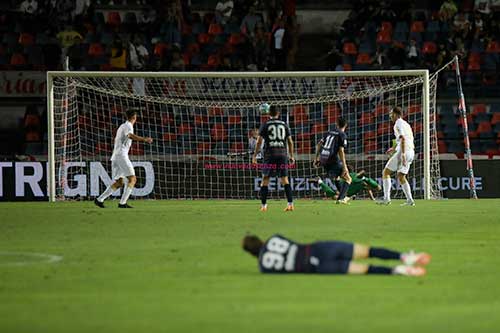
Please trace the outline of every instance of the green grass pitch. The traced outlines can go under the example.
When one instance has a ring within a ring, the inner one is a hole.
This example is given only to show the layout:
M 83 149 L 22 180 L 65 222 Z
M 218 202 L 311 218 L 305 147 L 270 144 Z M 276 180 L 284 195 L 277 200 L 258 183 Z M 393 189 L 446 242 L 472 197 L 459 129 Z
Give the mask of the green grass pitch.
M 91 202 L 37 203 L 0 203 L 0 332 L 63 333 L 76 332 L 352 332 L 495 332 L 500 328 L 500 200 L 459 200 L 418 202 L 416 207 L 399 207 L 398 201 L 387 207 L 380 207 L 368 201 L 355 201 L 349 207 L 333 205 L 331 201 L 315 201 L 297 200 L 294 213 L 283 213 L 285 201 L 270 201 L 268 213 L 260 213 L 258 201 L 131 201 L 134 210 L 117 210 L 115 201 L 106 201 L 107 209 L 97 209 Z M 337 239 L 354 241 L 403 250 L 426 250 L 434 256 L 425 278 L 378 276 L 263 275 L 258 272 L 256 260 L 240 249 L 240 240 L 247 231 L 266 237 L 278 232 L 298 241 Z M 38 258 L 11 253 L 53 253 L 64 257 L 57 263 L 40 263 Z M 13 265 L 14 260 L 25 265 Z

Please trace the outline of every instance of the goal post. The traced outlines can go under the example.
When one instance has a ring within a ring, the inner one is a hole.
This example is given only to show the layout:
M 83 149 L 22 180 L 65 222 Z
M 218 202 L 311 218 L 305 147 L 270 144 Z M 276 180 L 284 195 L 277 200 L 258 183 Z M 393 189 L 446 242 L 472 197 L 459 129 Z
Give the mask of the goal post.
M 442 195 L 437 183 L 440 175 L 437 147 L 436 114 L 435 100 L 437 75 L 430 75 L 427 70 L 385 71 L 311 72 L 90 72 L 48 71 L 47 76 L 48 137 L 48 192 L 50 201 L 78 198 L 92 198 L 110 182 L 110 158 L 115 130 L 124 121 L 123 114 L 127 108 L 137 108 L 140 112 L 135 131 L 140 135 L 153 136 L 153 145 L 134 144 L 131 151 L 131 159 L 138 173 L 138 184 L 133 194 L 137 197 L 161 199 L 204 198 L 256 198 L 259 188 L 260 171 L 249 163 L 248 141 L 253 129 L 257 128 L 267 118 L 259 114 L 258 106 L 265 102 L 280 108 L 282 119 L 289 121 L 297 155 L 297 163 L 289 172 L 297 197 L 316 198 L 323 196 L 314 185 L 307 180 L 322 173 L 311 166 L 315 143 L 331 126 L 339 115 L 347 119 L 349 146 L 347 150 L 348 164 L 356 171 L 364 169 L 368 177 L 379 179 L 387 157 L 384 153 L 394 138 L 388 112 L 393 106 L 401 106 L 415 134 L 416 157 L 409 174 L 410 182 L 417 197 L 425 199 L 437 198 Z M 271 197 L 283 196 L 283 189 L 275 182 Z

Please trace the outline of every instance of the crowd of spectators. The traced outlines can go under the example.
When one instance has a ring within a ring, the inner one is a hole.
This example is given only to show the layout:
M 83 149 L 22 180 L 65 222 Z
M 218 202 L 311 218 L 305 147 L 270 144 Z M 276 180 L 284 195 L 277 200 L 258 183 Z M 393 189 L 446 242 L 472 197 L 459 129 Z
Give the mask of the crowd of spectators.
M 499 71 L 500 39 L 500 6 L 494 6 L 490 0 L 463 1 L 459 4 L 452 0 L 445 0 L 422 12 L 414 8 L 415 3 L 398 2 L 394 3 L 367 1 L 358 2 L 342 25 L 340 32 L 336 37 L 334 45 L 328 56 L 330 69 L 404 69 L 427 68 L 433 71 L 440 68 L 457 55 L 461 62 L 461 69 L 468 72 L 467 79 L 477 79 L 484 84 L 494 84 Z
M 0 66 L 7 69 L 24 70 L 29 69 L 42 70 L 60 69 L 67 55 L 71 70 L 153 70 L 172 71 L 195 70 L 293 70 L 298 46 L 299 27 L 296 22 L 294 0 L 255 1 L 251 0 L 220 0 L 212 10 L 201 12 L 193 11 L 188 0 L 153 1 L 41 0 L 25 0 L 18 4 L 16 10 L 0 13 L 0 34 L 2 43 L 0 49 Z

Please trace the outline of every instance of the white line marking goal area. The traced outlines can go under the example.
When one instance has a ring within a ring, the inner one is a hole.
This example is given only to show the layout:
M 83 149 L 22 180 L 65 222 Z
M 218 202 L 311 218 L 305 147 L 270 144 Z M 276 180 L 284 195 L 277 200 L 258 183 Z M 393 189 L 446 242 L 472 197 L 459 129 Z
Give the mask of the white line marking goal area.
M 4 251 L 0 251 L 0 266 L 24 266 L 38 264 L 50 264 L 59 262 L 64 258 L 62 256 L 51 254 L 31 252 L 24 252 Z

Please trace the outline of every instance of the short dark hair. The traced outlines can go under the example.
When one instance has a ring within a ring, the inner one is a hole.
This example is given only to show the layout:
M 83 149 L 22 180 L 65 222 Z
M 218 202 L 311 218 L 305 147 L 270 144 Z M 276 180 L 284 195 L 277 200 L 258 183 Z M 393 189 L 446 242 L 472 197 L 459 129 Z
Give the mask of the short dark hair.
M 338 117 L 336 122 L 338 127 L 338 128 L 342 128 L 347 125 L 347 121 L 342 117 Z
M 269 113 L 271 117 L 276 117 L 280 111 L 278 109 L 276 106 L 271 105 L 270 108 L 270 109 Z
M 391 113 L 393 113 L 397 115 L 402 116 L 402 110 L 403 112 L 402 108 L 397 106 L 398 107 L 394 107 L 391 111 Z
M 138 114 L 138 111 L 135 109 L 128 109 L 126 112 L 127 121 L 128 120 L 130 120 L 133 116 Z
M 252 255 L 256 257 L 258 257 L 260 252 L 260 250 L 264 244 L 257 235 L 247 235 L 243 238 L 242 242 L 242 246 L 244 250 L 248 252 Z

